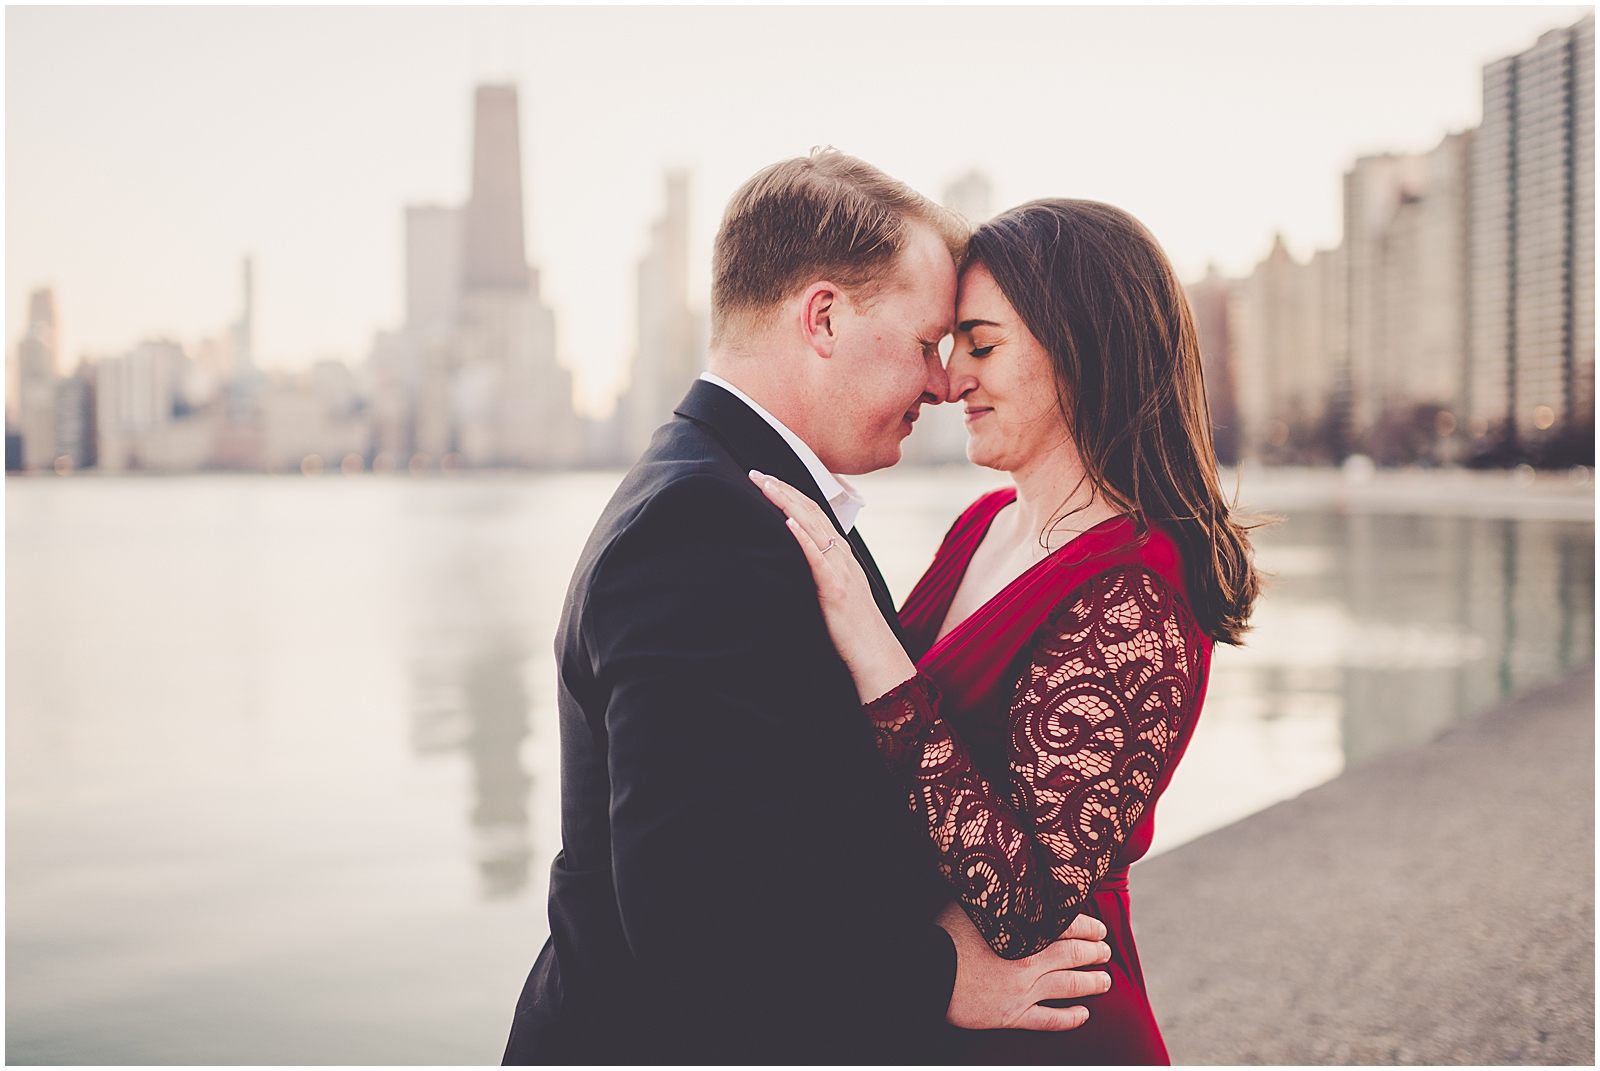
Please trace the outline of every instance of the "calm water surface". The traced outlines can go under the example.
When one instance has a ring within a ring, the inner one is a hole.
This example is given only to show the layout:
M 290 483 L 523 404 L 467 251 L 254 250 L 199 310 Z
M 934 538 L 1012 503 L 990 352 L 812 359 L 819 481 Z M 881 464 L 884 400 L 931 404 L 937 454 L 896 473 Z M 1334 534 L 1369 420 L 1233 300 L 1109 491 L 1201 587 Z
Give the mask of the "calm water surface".
M 614 473 L 440 479 L 208 477 L 7 481 L 7 1060 L 12 1063 L 497 1063 L 517 991 L 545 936 L 544 871 L 559 842 L 552 636 L 571 565 L 617 478 Z M 1588 660 L 1593 648 L 1593 523 L 1362 514 L 1305 508 L 1259 538 L 1262 564 L 1275 575 L 1246 648 L 1219 650 L 1202 723 L 1157 816 L 1160 851 L 1333 777 L 1351 761 L 1428 738 L 1499 699 Z M 860 523 L 898 597 L 907 593 L 956 513 L 995 478 L 974 469 L 879 474 L 861 481 L 871 503 Z

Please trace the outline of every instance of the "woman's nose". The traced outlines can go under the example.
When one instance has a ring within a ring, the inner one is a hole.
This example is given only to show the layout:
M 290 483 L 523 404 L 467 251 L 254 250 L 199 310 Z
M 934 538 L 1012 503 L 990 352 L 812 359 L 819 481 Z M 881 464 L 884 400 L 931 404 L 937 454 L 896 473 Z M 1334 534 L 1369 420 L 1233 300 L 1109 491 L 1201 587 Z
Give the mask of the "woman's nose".
M 963 374 L 950 370 L 948 374 L 948 392 L 946 396 L 947 401 L 953 403 L 961 400 L 964 396 L 977 387 L 976 377 L 970 374 Z

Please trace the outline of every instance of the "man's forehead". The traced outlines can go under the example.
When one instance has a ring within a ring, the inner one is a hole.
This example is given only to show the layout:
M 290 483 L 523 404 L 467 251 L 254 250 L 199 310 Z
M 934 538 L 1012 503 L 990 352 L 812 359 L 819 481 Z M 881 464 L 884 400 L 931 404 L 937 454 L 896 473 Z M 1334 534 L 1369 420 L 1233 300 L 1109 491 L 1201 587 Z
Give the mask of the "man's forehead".
M 939 234 L 927 225 L 918 225 L 903 254 L 905 266 L 915 273 L 916 285 L 927 292 L 930 299 L 948 303 L 950 316 L 953 321 L 958 275 L 952 255 Z

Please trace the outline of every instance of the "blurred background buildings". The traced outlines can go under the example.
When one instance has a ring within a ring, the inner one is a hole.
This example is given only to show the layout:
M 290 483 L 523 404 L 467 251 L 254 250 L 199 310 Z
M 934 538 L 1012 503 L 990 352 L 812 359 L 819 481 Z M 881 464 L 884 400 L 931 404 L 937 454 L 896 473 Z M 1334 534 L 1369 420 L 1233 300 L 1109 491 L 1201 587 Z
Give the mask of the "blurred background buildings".
M 1483 71 L 1483 121 L 1479 128 L 1450 134 L 1428 152 L 1362 157 L 1344 177 L 1343 243 L 1297 263 L 1280 239 L 1246 279 L 1229 280 L 1214 273 L 1189 289 L 1201 337 L 1220 455 L 1225 462 L 1330 463 L 1359 452 L 1383 464 L 1569 465 L 1594 463 L 1594 22 L 1591 14 L 1570 27 L 1549 31 L 1528 51 L 1491 63 Z
M 1247 278 L 1227 278 L 1214 269 L 1188 288 L 1202 346 L 1220 461 L 1327 465 L 1361 453 L 1383 464 L 1593 464 L 1594 404 L 1593 14 L 1484 69 L 1482 124 L 1448 136 L 1427 152 L 1362 156 L 1343 177 L 1343 241 L 1300 263 L 1280 238 Z M 555 319 L 524 249 L 523 170 L 515 86 L 482 85 L 475 96 L 469 200 L 461 206 L 411 205 L 403 209 L 405 313 L 400 329 L 378 333 L 360 369 L 327 360 L 298 375 L 262 370 L 255 361 L 254 266 L 244 259 L 239 319 L 216 336 L 189 347 L 159 337 L 64 370 L 58 352 L 55 295 L 38 289 L 7 370 L 7 469 L 324 471 L 609 467 L 631 464 L 704 365 L 708 331 L 706 312 L 690 307 L 689 172 L 666 172 L 663 208 L 636 271 L 636 336 L 628 383 L 608 418 L 581 417 L 574 407 L 572 372 L 557 360 Z M 955 407 L 927 409 L 905 452 L 912 465 L 963 460 L 965 432 Z M 973 169 L 948 185 L 943 201 L 977 223 L 994 212 L 989 178 Z

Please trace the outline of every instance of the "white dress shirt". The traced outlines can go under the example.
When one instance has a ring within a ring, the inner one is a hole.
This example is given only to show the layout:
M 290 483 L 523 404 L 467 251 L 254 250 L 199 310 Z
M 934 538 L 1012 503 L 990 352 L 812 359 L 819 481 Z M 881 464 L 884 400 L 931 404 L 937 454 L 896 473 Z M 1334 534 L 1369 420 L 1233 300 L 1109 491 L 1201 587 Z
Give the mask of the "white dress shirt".
M 865 497 L 843 477 L 829 472 L 811 448 L 785 425 L 738 388 L 721 377 L 705 371 L 699 378 L 723 388 L 747 405 L 779 434 L 804 464 L 837 518 L 842 529 L 848 534 L 853 528 L 857 517 L 866 504 Z

